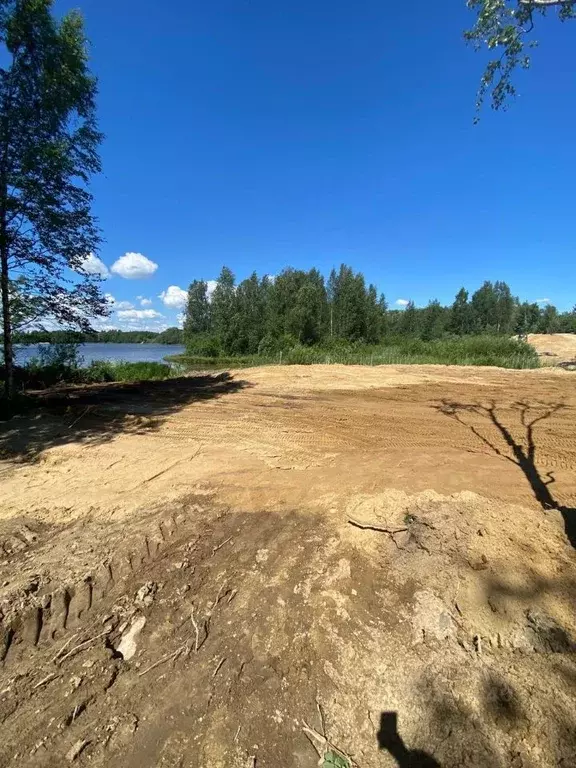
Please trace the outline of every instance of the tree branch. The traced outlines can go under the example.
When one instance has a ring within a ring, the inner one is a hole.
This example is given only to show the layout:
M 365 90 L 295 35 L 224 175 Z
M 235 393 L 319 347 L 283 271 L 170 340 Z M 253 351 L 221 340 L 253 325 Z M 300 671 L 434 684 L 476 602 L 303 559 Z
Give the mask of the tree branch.
M 556 6 L 566 6 L 574 4 L 574 0 L 519 0 L 521 6 L 527 7 L 538 8 L 542 8 Z

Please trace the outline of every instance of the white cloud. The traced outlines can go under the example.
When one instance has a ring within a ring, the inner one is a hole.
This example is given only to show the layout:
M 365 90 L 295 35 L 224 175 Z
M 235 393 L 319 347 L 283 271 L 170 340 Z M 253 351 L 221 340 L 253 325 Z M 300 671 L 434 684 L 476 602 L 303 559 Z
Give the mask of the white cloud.
M 207 280 L 207 295 L 208 301 L 211 301 L 214 291 L 217 286 L 217 281 L 213 280 L 209 280 L 208 282 Z
M 120 320 L 143 320 L 159 318 L 163 317 L 163 315 L 155 310 L 151 309 L 138 310 L 134 309 L 130 309 L 128 310 L 124 310 L 118 311 L 117 315 Z
M 178 286 L 173 285 L 169 287 L 158 296 L 166 306 L 175 309 L 179 309 L 185 306 L 188 298 L 188 293 Z
M 401 298 L 396 300 L 396 305 L 403 307 L 407 306 L 410 303 L 409 300 L 403 299 Z
M 177 325 L 179 328 L 183 328 L 185 318 L 185 314 L 180 312 L 177 316 Z
M 109 271 L 107 266 L 93 253 L 89 253 L 84 259 L 80 268 L 85 275 L 98 276 L 104 279 L 105 278 L 109 277 Z
M 132 320 L 121 323 L 118 327 L 122 330 L 142 330 L 158 332 L 165 330 L 168 326 L 164 321 L 158 320 L 147 320 Z
M 111 293 L 106 293 L 105 298 L 109 306 L 115 310 L 126 310 L 133 309 L 134 305 L 128 301 L 118 301 Z
M 116 330 L 118 327 L 118 323 L 110 323 L 109 319 L 103 318 L 95 318 L 91 320 L 91 326 L 96 330 L 106 331 L 107 330 Z
M 541 298 L 539 299 L 535 299 L 536 303 L 543 304 L 550 303 L 550 299 L 548 298 Z
M 138 296 L 140 297 L 137 297 L 142 307 L 147 307 L 152 305 L 152 300 L 148 298 L 142 296 Z
M 140 279 L 148 277 L 155 273 L 159 266 L 141 253 L 127 252 L 114 263 L 111 268 L 111 272 L 120 276 L 126 279 Z

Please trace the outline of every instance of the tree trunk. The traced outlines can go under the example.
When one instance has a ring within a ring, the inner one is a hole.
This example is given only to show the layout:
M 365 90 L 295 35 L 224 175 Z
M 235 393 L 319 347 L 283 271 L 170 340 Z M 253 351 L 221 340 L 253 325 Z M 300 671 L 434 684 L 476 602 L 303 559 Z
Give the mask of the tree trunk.
M 8 399 L 12 399 L 14 395 L 13 345 L 12 340 L 12 332 L 10 310 L 9 280 L 8 265 L 8 251 L 6 240 L 5 233 L 0 233 L 0 288 L 2 305 L 3 325 L 3 339 L 5 374 L 5 394 Z

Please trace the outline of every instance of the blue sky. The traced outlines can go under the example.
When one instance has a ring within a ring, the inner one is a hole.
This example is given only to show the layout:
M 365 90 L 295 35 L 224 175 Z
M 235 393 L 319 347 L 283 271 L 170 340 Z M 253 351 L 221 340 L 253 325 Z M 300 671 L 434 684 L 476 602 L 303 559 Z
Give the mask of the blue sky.
M 474 289 L 485 279 L 507 280 L 515 294 L 530 300 L 548 298 L 564 310 L 576 303 L 574 205 L 576 90 L 575 22 L 561 25 L 551 18 L 541 25 L 532 71 L 519 77 L 520 97 L 507 113 L 484 111 L 480 125 L 473 125 L 475 93 L 485 60 L 463 44 L 462 30 L 473 21 L 463 1 L 388 3 L 378 0 L 217 0 L 205 3 L 182 0 L 80 0 L 92 46 L 92 66 L 100 80 L 99 115 L 106 140 L 103 149 L 104 174 L 94 183 L 95 207 L 106 240 L 99 256 L 109 268 L 126 253 L 141 254 L 158 266 L 148 278 L 126 279 L 115 274 L 104 285 L 116 300 L 164 317 L 122 317 L 123 324 L 174 324 L 179 294 L 172 289 L 166 306 L 160 297 L 171 285 L 185 289 L 193 278 L 215 279 L 224 263 L 241 279 L 253 271 L 274 274 L 286 265 L 328 271 L 343 261 L 362 271 L 393 303 L 398 299 L 451 301 L 461 284 Z M 58 0 L 58 11 L 74 6 Z M 142 308 L 138 295 L 152 302 Z

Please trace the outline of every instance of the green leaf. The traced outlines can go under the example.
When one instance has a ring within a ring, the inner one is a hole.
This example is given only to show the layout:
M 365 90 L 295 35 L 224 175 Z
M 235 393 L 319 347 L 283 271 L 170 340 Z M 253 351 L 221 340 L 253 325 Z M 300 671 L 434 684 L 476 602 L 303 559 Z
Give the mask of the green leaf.
M 336 753 L 332 751 L 327 751 L 324 756 L 324 760 L 322 768 L 350 768 L 350 763 L 343 757 Z

